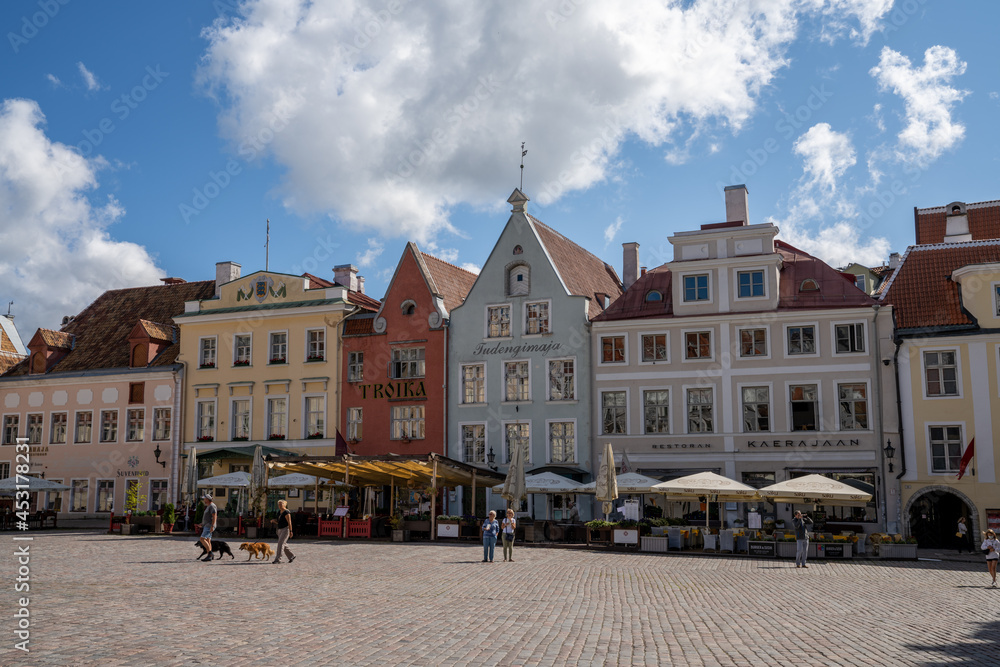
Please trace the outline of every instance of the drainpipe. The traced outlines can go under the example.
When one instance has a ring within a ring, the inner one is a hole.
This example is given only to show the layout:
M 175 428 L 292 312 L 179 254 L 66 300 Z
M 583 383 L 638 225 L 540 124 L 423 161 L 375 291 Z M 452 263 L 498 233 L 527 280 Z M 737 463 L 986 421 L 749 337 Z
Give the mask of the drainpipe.
M 896 476 L 897 482 L 907 473 L 906 464 L 902 412 L 898 358 L 899 353 L 903 340 L 898 337 L 894 339 L 895 349 L 893 360 L 895 378 L 897 413 L 901 472 Z M 901 529 L 902 517 L 901 515 L 902 503 L 901 491 L 897 500 L 897 529 Z
M 179 478 L 180 454 L 182 443 L 183 420 L 181 415 L 182 407 L 183 384 L 187 362 L 178 362 L 180 368 L 174 372 L 174 394 L 173 409 L 171 417 L 172 423 L 172 432 L 171 436 L 172 446 L 172 461 L 171 484 L 173 502 L 176 507 L 180 507 L 180 489 Z
M 338 370 L 337 377 L 335 384 L 335 394 L 336 424 L 334 438 L 336 444 L 336 433 L 341 425 L 347 425 L 341 423 L 341 412 L 342 408 L 341 395 L 341 388 L 344 378 L 344 370 L 342 362 L 343 330 L 347 319 L 363 309 L 359 306 L 355 306 L 350 312 L 343 316 L 336 326 L 337 336 L 337 359 L 336 361 Z
M 880 304 L 873 304 L 873 312 L 872 329 L 874 341 L 874 364 L 876 385 L 875 398 L 876 405 L 874 413 L 877 417 L 877 454 L 879 458 L 882 484 L 881 503 L 882 530 L 887 530 L 887 500 L 888 486 L 885 474 L 885 463 L 881 444 L 884 440 L 884 426 L 882 416 L 883 395 L 880 344 L 880 339 L 878 329 L 878 317 Z

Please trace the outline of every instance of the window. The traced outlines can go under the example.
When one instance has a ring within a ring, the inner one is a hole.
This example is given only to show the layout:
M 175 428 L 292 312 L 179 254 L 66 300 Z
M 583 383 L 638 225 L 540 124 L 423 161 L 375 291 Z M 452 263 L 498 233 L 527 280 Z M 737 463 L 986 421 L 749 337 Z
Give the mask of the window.
M 854 281 L 857 288 L 863 291 L 867 292 L 866 287 L 866 280 L 864 274 L 860 275 L 856 275 Z
M 60 413 L 52 413 L 51 418 L 51 429 L 50 442 L 53 444 L 66 444 L 68 424 L 68 417 L 66 412 Z
M 622 391 L 611 391 L 609 392 L 602 392 L 602 421 L 603 425 L 602 430 L 602 434 L 623 434 L 627 433 L 627 418 L 626 392 Z
M 549 400 L 554 401 L 575 400 L 575 359 L 565 359 L 563 360 L 553 360 L 549 361 Z
M 650 334 L 641 336 L 642 350 L 642 361 L 646 362 L 667 361 L 667 349 L 666 334 Z
M 815 343 L 815 328 L 812 326 L 794 326 L 787 329 L 788 343 L 788 355 L 794 355 L 815 354 L 816 350 Z
M 199 364 L 200 368 L 216 368 L 216 338 L 204 338 L 200 339 Z
M 269 341 L 269 363 L 274 364 L 282 364 L 287 363 L 287 332 L 276 332 L 270 334 Z
M 251 401 L 247 399 L 232 400 L 231 409 L 231 426 L 232 432 L 230 437 L 234 440 L 248 440 L 251 436 Z
M 71 485 L 70 512 L 87 512 L 89 489 L 89 480 L 85 479 L 73 479 Z
M 250 366 L 252 357 L 252 339 L 250 334 L 243 334 L 234 336 L 234 355 L 233 366 Z
M 268 426 L 267 437 L 270 439 L 284 439 L 287 435 L 287 398 L 273 398 L 268 400 Z
M 956 472 L 959 468 L 963 446 L 961 426 L 931 426 L 929 430 L 932 465 L 932 472 Z
M 624 336 L 610 336 L 601 338 L 601 363 L 625 363 L 625 340 Z
M 40 444 L 42 439 L 43 425 L 43 414 L 29 414 L 27 417 L 27 436 L 29 444 Z
M 95 512 L 113 512 L 114 488 L 114 480 L 97 480 L 97 495 Z
M 670 434 L 669 415 L 669 390 L 661 390 L 643 391 L 644 427 L 644 434 L 655 434 L 659 433 Z
M 737 273 L 738 293 L 739 298 L 761 297 L 765 296 L 764 283 L 764 270 L 755 270 L 753 271 L 741 271 Z
M 144 409 L 129 409 L 127 412 L 127 425 L 126 440 L 135 442 L 144 440 Z
M 3 436 L 2 444 L 7 445 L 12 445 L 16 444 L 16 440 L 19 435 L 19 415 L 8 415 L 4 417 Z
M 526 305 L 526 334 L 543 334 L 549 332 L 549 305 L 546 301 L 545 303 L 530 303 Z
M 530 271 L 527 265 L 520 264 L 513 267 L 508 271 L 508 279 L 507 284 L 509 296 L 524 296 L 529 294 L 530 288 Z
M 504 362 L 505 392 L 505 401 L 526 401 L 530 400 L 529 373 L 529 363 L 526 361 Z
M 485 424 L 462 425 L 463 460 L 467 463 L 477 463 L 482 464 L 486 462 L 485 453 Z
M 485 364 L 462 365 L 462 402 L 466 404 L 484 403 L 486 399 L 485 394 Z
M 415 309 L 416 305 L 414 301 L 410 300 L 405 300 L 400 306 L 401 314 L 405 316 L 411 316 L 415 313 Z
M 118 438 L 118 412 L 114 410 L 101 412 L 101 423 L 100 442 L 116 442 Z
M 512 453 L 515 447 L 520 447 L 522 451 L 522 460 L 526 462 L 530 461 L 530 424 L 526 423 L 507 423 L 505 426 L 505 437 L 506 461 L 509 463 L 512 459 Z
M 74 441 L 76 443 L 87 443 L 91 442 L 92 436 L 92 412 L 77 412 L 76 419 Z
M 958 396 L 956 355 L 955 351 L 937 351 L 933 352 L 924 352 L 924 361 L 926 385 L 926 392 L 928 396 Z
M 1000 284 L 994 284 L 994 294 L 995 312 L 996 316 L 1000 317 Z
M 685 359 L 710 359 L 712 356 L 711 341 L 711 332 L 685 332 Z
M 759 329 L 742 329 L 739 331 L 740 339 L 740 357 L 767 356 L 766 329 L 761 328 Z
M 492 306 L 487 308 L 488 320 L 488 337 L 493 338 L 510 336 L 510 305 L 504 305 L 502 306 Z
M 209 440 L 214 438 L 215 422 L 215 403 L 210 401 L 197 402 L 196 409 L 196 435 L 199 440 Z
M 699 275 L 692 275 L 684 276 L 683 280 L 684 296 L 683 301 L 688 302 L 705 301 L 709 300 L 709 278 L 708 274 L 701 274 Z
M 424 406 L 395 406 L 392 408 L 391 419 L 392 439 L 423 439 L 425 435 Z
M 154 440 L 169 440 L 171 436 L 171 410 L 168 408 L 155 408 L 153 412 L 154 426 Z
M 135 382 L 129 384 L 129 404 L 142 404 L 144 401 L 144 382 Z
M 364 352 L 348 352 L 348 382 L 358 382 L 363 381 L 364 377 L 363 369 L 364 361 Z
M 325 359 L 325 329 L 307 330 L 307 361 L 321 361 Z
M 838 384 L 840 425 L 841 430 L 863 430 L 868 429 L 867 385 L 858 383 L 856 384 Z
M 835 325 L 836 353 L 856 353 L 865 351 L 864 338 L 864 323 L 854 323 L 850 324 Z
M 811 278 L 808 278 L 803 280 L 800 284 L 799 291 L 802 292 L 806 292 L 819 291 L 819 284 L 816 280 Z
M 657 290 L 650 290 L 645 296 L 645 302 L 658 302 L 662 301 L 662 294 Z
M 390 370 L 390 377 L 394 379 L 415 378 L 424 377 L 425 373 L 425 349 L 421 347 L 418 348 L 392 349 L 392 362 Z
M 323 396 L 309 396 L 304 399 L 305 405 L 306 436 L 316 438 L 325 436 L 325 401 Z
M 818 430 L 818 391 L 816 385 L 792 385 L 789 387 L 791 408 L 792 430 L 797 431 L 801 430 L 808 431 Z
M 151 480 L 150 485 L 150 510 L 157 511 L 163 509 L 167 502 L 167 480 Z
M 347 413 L 347 436 L 348 440 L 361 441 L 363 434 L 363 410 L 360 406 L 355 408 L 348 408 Z
M 572 422 L 549 422 L 549 454 L 551 463 L 570 463 L 575 461 L 575 424 Z
M 769 389 L 766 385 L 756 387 L 745 387 L 741 388 L 743 411 L 743 432 L 770 432 L 769 405 Z
M 713 404 L 713 392 L 711 388 L 695 388 L 687 390 L 687 420 L 689 433 L 714 433 Z

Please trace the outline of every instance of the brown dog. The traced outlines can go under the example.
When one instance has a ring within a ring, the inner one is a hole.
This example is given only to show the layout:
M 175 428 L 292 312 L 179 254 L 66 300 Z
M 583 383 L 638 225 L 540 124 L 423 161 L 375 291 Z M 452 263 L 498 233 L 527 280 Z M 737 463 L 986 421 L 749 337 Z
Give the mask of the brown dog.
M 248 561 L 252 557 L 265 560 L 272 556 L 274 553 L 271 547 L 265 543 L 251 543 L 245 542 L 240 545 L 239 549 L 248 552 Z

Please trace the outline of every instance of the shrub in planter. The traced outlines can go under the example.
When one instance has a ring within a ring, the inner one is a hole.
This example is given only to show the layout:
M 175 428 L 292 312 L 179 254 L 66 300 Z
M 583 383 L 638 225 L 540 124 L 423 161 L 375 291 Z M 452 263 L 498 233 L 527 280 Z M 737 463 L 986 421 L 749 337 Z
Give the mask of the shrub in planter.
M 174 504 L 168 503 L 164 506 L 162 515 L 163 529 L 165 533 L 171 533 L 174 525 L 176 522 L 176 512 Z

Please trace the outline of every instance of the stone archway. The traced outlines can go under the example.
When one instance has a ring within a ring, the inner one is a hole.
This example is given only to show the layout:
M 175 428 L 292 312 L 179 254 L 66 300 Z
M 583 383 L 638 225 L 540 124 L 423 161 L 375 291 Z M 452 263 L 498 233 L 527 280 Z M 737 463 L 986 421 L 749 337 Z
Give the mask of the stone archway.
M 928 546 L 948 548 L 954 546 L 954 535 L 958 514 L 953 511 L 951 516 L 935 516 L 935 510 L 941 505 L 949 505 L 938 501 L 949 499 L 964 504 L 968 511 L 969 532 L 974 543 L 979 533 L 980 527 L 978 509 L 971 499 L 961 491 L 947 485 L 928 485 L 916 491 L 908 500 L 903 509 L 903 516 L 906 522 L 907 534 L 918 538 L 918 543 L 923 536 L 925 542 L 929 542 Z M 929 525 L 924 525 L 919 518 L 915 521 L 915 511 L 922 509 L 930 510 Z

